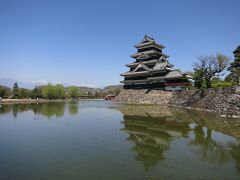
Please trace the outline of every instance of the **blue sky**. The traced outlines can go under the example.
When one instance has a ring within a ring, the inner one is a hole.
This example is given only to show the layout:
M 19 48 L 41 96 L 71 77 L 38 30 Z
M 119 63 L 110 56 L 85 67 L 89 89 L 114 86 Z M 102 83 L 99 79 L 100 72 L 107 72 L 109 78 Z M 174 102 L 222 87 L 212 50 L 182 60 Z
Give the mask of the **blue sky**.
M 0 0 L 0 62 L 1 66 L 0 77 L 5 77 L 29 82 L 44 81 L 67 83 L 71 84 L 103 86 L 113 84 L 119 84 L 121 78 L 119 74 L 128 70 L 124 65 L 133 61 L 130 55 L 136 52 L 133 45 L 141 41 L 145 34 L 154 37 L 156 41 L 166 46 L 164 52 L 170 56 L 169 60 L 177 68 L 187 71 L 192 69 L 192 65 L 196 60 L 196 56 L 213 54 L 219 52 L 232 57 L 232 52 L 240 43 L 240 0 L 180 0 L 150 0 L 146 1 L 134 0 L 114 0 L 110 1 L 104 0 L 88 0 L 84 1 L 76 0 L 33 0 L 29 1 L 21 0 Z

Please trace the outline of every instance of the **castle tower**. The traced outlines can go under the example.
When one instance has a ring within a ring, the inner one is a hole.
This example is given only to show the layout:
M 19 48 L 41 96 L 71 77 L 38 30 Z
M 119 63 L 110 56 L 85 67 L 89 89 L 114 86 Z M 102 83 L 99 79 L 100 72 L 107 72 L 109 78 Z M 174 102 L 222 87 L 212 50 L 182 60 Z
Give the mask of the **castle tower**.
M 124 84 L 124 89 L 148 89 L 171 90 L 184 90 L 188 83 L 187 75 L 179 70 L 173 69 L 174 66 L 167 61 L 168 56 L 163 53 L 164 46 L 160 44 L 156 43 L 154 39 L 146 35 L 145 35 L 143 39 L 139 44 L 135 45 L 135 49 L 136 47 L 138 52 L 130 56 L 136 60 L 134 62 L 126 65 L 126 66 L 131 69 L 127 72 L 121 74 L 124 78 L 124 80 L 120 82 Z

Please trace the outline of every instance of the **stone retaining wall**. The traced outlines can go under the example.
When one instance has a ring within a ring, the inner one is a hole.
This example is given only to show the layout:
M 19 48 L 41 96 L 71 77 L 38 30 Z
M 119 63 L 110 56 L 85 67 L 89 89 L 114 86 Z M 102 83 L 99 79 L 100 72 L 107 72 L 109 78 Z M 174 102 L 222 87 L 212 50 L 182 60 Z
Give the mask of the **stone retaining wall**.
M 153 90 L 152 89 L 149 93 L 148 90 L 122 90 L 120 94 L 115 98 L 115 101 L 122 103 L 129 104 L 168 104 L 169 101 L 172 96 L 173 93 L 169 91 Z
M 221 88 L 215 89 L 201 90 L 192 90 L 177 92 L 166 91 L 154 90 L 149 91 L 145 90 L 124 90 L 116 97 L 115 101 L 120 103 L 131 104 L 159 104 L 163 105 L 165 104 L 169 105 L 185 107 L 199 109 L 207 111 L 217 112 L 219 114 L 240 116 L 240 86 L 232 86 L 234 87 Z

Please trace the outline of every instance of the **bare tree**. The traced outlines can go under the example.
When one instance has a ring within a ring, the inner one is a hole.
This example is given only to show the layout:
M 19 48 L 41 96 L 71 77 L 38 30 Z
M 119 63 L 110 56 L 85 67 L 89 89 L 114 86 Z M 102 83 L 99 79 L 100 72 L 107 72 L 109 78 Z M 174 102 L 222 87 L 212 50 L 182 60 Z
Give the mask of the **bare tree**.
M 198 78 L 202 78 L 205 82 L 207 88 L 211 88 L 211 82 L 213 78 L 213 77 L 217 77 L 223 75 L 224 70 L 225 70 L 229 63 L 230 59 L 230 58 L 226 56 L 221 54 L 217 54 L 216 56 L 212 55 L 208 56 L 202 56 L 198 57 L 198 62 L 194 63 L 194 72 L 201 76 L 201 77 Z

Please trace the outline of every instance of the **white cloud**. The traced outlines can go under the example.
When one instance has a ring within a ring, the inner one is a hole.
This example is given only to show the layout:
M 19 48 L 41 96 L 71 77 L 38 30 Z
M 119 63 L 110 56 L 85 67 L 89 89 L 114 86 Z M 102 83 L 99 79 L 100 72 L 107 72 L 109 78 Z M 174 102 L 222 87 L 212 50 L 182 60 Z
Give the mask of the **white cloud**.
M 48 83 L 49 82 L 43 79 L 39 79 L 39 80 L 34 81 L 31 83 L 37 84 L 44 85 Z

